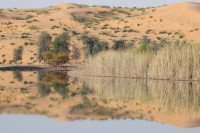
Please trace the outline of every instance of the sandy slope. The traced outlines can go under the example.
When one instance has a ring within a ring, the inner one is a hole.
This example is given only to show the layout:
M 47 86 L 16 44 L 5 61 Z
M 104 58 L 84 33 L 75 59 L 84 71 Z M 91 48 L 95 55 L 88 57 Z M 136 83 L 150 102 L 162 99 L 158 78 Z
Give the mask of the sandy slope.
M 199 35 L 200 31 L 199 29 L 200 23 L 200 4 L 192 2 L 184 2 L 176 4 L 156 8 L 138 9 L 119 8 L 116 10 L 123 10 L 124 12 L 115 11 L 111 8 L 103 7 L 88 7 L 83 5 L 73 4 L 63 4 L 42 9 L 4 9 L 0 14 L 0 64 L 15 64 L 12 62 L 13 56 L 13 50 L 19 46 L 24 46 L 24 52 L 22 61 L 17 62 L 25 65 L 30 64 L 35 65 L 40 64 L 37 59 L 37 40 L 41 31 L 48 31 L 54 37 L 58 34 L 62 33 L 64 30 L 75 31 L 78 33 L 82 33 L 87 30 L 89 34 L 94 35 L 103 40 L 109 42 L 110 47 L 113 40 L 124 39 L 130 42 L 135 42 L 136 46 L 143 36 L 147 36 L 151 39 L 156 41 L 160 38 L 166 38 L 169 40 L 174 40 L 178 39 L 191 41 L 196 43 L 200 41 Z M 89 19 L 95 18 L 98 22 L 87 26 L 83 23 L 79 23 L 73 19 L 80 16 L 83 16 Z M 77 39 L 80 35 L 71 35 L 71 47 L 75 46 L 79 48 L 83 48 L 82 42 Z M 17 20 L 12 18 L 17 17 L 25 18 L 25 20 Z M 27 15 L 32 15 L 33 18 L 26 19 Z M 80 60 L 80 62 L 84 60 L 83 53 Z M 30 29 L 31 26 L 35 26 L 37 29 Z M 23 45 L 27 42 L 33 45 Z M 135 31 L 127 32 L 131 29 Z M 102 34 L 102 32 L 106 32 L 106 34 Z M 29 32 L 29 35 L 25 34 Z M 28 36 L 24 38 L 23 36 Z

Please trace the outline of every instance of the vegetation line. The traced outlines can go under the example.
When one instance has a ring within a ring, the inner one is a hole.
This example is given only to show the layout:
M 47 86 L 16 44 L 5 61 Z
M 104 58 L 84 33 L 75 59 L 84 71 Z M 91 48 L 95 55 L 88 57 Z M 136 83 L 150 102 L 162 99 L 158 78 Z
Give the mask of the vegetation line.
M 89 57 L 88 60 L 87 65 L 79 71 L 79 74 L 98 76 L 111 77 L 125 77 L 139 79 L 153 79 L 177 81 L 200 81 L 200 45 L 195 45 L 187 44 L 186 42 L 177 44 L 172 43 L 170 44 L 161 44 L 160 46 L 156 45 L 148 44 L 148 42 L 144 42 L 137 50 L 131 50 L 111 51 L 113 50 L 102 52 L 97 55 Z

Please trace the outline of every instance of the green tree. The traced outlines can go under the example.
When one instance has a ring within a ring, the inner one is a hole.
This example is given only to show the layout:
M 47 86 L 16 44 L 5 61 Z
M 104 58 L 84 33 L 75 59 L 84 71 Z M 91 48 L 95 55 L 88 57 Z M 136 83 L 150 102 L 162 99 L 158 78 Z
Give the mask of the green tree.
M 63 33 L 57 36 L 53 42 L 51 46 L 51 51 L 56 54 L 61 53 L 63 53 L 68 52 L 68 53 L 70 52 L 69 48 L 70 42 L 70 37 L 68 32 L 63 32 Z
M 42 54 L 43 53 L 47 51 L 49 51 L 52 38 L 50 34 L 48 32 L 45 31 L 41 32 L 41 33 L 38 39 L 38 43 L 39 47 L 38 52 L 38 59 L 40 60 L 44 60 L 44 64 L 45 62 L 44 58 Z
M 51 42 L 50 48 L 48 47 L 49 48 L 48 51 L 43 51 L 42 54 L 41 54 L 45 61 L 47 61 L 48 64 L 55 66 L 57 66 L 67 63 L 67 62 L 69 59 L 69 54 L 70 50 L 69 49 L 70 41 L 70 37 L 68 33 L 69 32 L 63 32 L 62 34 L 58 35 L 52 43 Z

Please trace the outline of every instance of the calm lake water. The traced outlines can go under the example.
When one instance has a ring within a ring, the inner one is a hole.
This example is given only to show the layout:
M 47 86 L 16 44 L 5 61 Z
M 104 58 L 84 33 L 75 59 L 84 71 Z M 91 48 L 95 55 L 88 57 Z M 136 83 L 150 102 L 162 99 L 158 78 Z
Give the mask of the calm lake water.
M 8 71 L 6 72 L 0 72 L 0 133 L 33 133 L 37 132 L 48 133 L 62 133 L 66 132 L 75 133 L 81 132 L 96 133 L 112 133 L 110 132 L 121 133 L 137 132 L 139 133 L 150 132 L 154 133 L 158 132 L 183 133 L 200 133 L 200 83 L 196 82 L 152 81 L 145 80 L 125 79 L 100 78 L 94 77 L 80 77 L 70 76 L 65 72 L 43 72 L 45 71 L 35 72 Z

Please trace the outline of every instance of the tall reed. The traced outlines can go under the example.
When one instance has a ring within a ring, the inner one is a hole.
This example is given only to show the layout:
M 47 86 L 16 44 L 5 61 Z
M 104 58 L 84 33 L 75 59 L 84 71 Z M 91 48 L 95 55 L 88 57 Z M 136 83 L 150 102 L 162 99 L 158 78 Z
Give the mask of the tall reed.
M 93 57 L 88 58 L 87 65 L 83 68 L 81 73 L 86 75 L 95 76 L 101 76 L 124 77 L 139 78 L 154 79 L 177 80 L 200 80 L 200 45 L 188 45 L 168 45 L 161 49 L 156 52 L 139 52 L 135 49 L 123 51 L 110 51 L 102 52 L 97 55 Z

